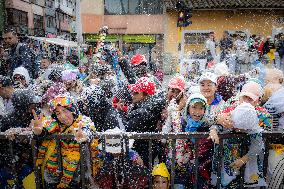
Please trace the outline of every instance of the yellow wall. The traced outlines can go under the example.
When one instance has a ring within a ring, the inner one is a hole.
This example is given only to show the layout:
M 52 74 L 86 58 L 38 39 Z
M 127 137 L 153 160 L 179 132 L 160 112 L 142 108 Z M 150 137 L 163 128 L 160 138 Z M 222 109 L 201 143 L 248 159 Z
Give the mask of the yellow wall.
M 279 24 L 274 20 L 282 14 L 279 12 L 254 10 L 252 11 L 247 10 L 237 11 L 203 11 L 194 11 L 192 19 L 193 24 L 185 28 L 182 28 L 182 30 L 213 30 L 216 34 L 217 41 L 222 37 L 223 31 L 228 30 L 244 30 L 248 29 L 251 34 L 260 34 L 266 36 L 271 34 L 273 26 L 278 27 L 284 26 Z M 181 40 L 181 33 L 177 27 L 177 12 L 167 12 L 166 17 L 165 45 L 165 52 L 174 53 L 172 54 L 177 55 L 178 51 L 178 44 Z M 191 50 L 194 48 L 198 50 L 202 49 L 204 45 L 192 45 L 185 47 L 185 51 Z M 180 33 L 180 36 L 177 34 Z M 283 11 L 282 15 L 283 17 Z

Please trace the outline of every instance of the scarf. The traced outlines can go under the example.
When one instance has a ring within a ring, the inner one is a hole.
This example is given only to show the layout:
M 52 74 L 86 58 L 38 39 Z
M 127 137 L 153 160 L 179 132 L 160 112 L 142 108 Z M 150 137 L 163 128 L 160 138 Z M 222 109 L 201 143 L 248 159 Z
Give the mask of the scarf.
M 199 127 L 203 125 L 204 121 L 203 119 L 202 119 L 198 121 L 193 120 L 190 115 L 189 117 L 188 115 L 187 124 L 185 130 L 187 132 L 196 132 Z
M 216 93 L 215 92 L 215 96 L 213 102 L 209 105 L 218 105 L 222 100 L 222 96 L 220 94 Z

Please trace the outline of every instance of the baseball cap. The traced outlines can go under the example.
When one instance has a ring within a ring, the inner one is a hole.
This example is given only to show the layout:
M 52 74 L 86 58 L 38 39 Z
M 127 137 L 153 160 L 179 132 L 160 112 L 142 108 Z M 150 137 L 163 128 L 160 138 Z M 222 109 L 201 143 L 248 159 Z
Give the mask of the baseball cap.
M 187 101 L 189 105 L 192 105 L 196 103 L 201 102 L 205 107 L 207 104 L 207 99 L 200 93 L 193 93 L 195 94 L 191 94 L 188 99 L 188 101 Z
M 181 77 L 175 77 L 173 78 L 169 81 L 168 87 L 170 88 L 177 89 L 179 89 L 180 91 L 184 91 L 185 87 L 185 80 Z
M 201 75 L 199 79 L 199 83 L 201 83 L 203 81 L 208 80 L 216 84 L 217 86 L 217 78 L 216 74 L 209 72 L 205 72 L 205 73 Z

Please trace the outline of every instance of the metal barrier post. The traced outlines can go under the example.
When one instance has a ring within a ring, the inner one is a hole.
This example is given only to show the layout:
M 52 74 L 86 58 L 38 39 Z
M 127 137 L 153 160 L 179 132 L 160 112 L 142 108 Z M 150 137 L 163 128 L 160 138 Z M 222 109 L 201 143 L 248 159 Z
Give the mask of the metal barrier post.
M 172 139 L 171 144 L 172 152 L 171 167 L 171 186 L 173 189 L 174 185 L 175 169 L 175 160 L 176 156 L 175 158 L 176 148 L 176 139 Z
M 149 143 L 149 150 L 148 148 L 149 154 L 149 170 L 152 170 L 152 165 L 153 167 L 152 162 L 152 142 L 153 142 L 150 138 Z M 149 186 L 150 184 L 150 189 L 152 188 L 152 177 L 150 173 Z
M 218 147 L 218 160 L 217 158 L 218 163 L 217 178 L 217 189 L 220 189 L 221 187 L 221 171 L 222 167 L 223 153 L 223 139 L 224 138 L 220 137 L 220 143 Z
M 37 159 L 37 141 L 34 137 L 31 142 L 32 148 L 33 161 L 34 165 L 34 171 L 35 177 L 36 187 L 37 189 L 41 189 L 43 187 L 42 184 L 41 169 L 41 167 L 36 165 Z
M 197 189 L 198 187 L 198 163 L 199 165 L 198 156 L 198 143 L 196 138 L 194 145 L 194 149 L 195 151 L 194 153 L 195 163 L 194 167 L 195 171 L 195 181 L 194 188 Z
M 83 157 L 87 157 L 85 156 L 86 154 L 86 144 L 82 143 L 80 145 L 80 170 L 81 176 L 80 174 L 81 179 L 81 183 L 82 189 L 86 188 L 86 183 L 85 179 L 86 171 L 86 158 L 81 158 Z
M 18 189 L 19 187 L 19 178 L 16 163 L 17 165 L 17 160 L 12 156 L 14 156 L 13 147 L 13 141 L 11 140 L 9 140 L 9 150 L 12 162 L 13 162 L 12 167 L 12 168 L 15 178 L 14 177 L 15 183 L 15 189 Z

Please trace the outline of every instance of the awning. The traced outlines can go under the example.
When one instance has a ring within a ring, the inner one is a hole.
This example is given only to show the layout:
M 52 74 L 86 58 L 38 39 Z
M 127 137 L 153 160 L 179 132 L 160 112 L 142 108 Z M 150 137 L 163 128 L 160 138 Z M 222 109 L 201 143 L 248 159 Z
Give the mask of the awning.
M 184 0 L 185 3 L 188 7 L 199 10 L 206 9 L 235 9 L 284 9 L 284 0 L 205 0 Z M 165 5 L 167 10 L 172 10 L 176 9 L 176 4 L 179 0 L 165 0 Z

